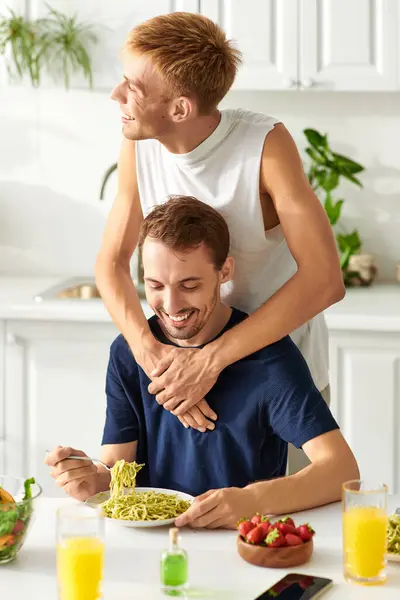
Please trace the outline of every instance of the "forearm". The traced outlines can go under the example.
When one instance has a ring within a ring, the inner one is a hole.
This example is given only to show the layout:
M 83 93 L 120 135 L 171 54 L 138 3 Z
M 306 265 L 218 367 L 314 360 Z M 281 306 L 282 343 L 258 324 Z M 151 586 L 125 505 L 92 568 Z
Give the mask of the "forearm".
M 343 297 L 343 290 L 341 286 L 330 287 L 326 282 L 319 284 L 309 276 L 298 271 L 291 279 L 246 320 L 229 330 L 216 340 L 205 347 L 204 351 L 214 357 L 221 369 L 251 354 L 289 334 Z
M 293 475 L 269 481 L 259 482 L 250 485 L 245 488 L 254 494 L 254 504 L 259 512 L 266 514 L 287 514 L 312 508 L 340 500 L 343 482 L 360 477 L 355 459 L 349 458 L 344 463 L 340 460 L 334 460 L 315 462 Z
M 141 305 L 140 300 L 130 274 L 129 263 L 126 266 L 118 262 L 114 262 L 104 259 L 100 256 L 96 263 L 95 275 L 97 285 L 105 305 L 113 320 L 121 332 L 136 355 L 139 354 L 142 348 L 151 346 L 155 341 L 148 324 Z

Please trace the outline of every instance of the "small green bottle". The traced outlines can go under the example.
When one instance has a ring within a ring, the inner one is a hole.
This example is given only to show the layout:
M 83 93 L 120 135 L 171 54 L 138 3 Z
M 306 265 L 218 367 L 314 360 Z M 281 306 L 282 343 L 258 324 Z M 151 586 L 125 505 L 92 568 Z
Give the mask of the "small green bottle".
M 161 579 L 161 586 L 164 593 L 170 596 L 181 596 L 183 591 L 187 588 L 188 576 L 188 557 L 186 551 L 179 546 L 178 528 L 171 528 L 169 531 L 170 546 L 168 550 L 163 551 L 161 558 L 161 567 L 160 571 Z

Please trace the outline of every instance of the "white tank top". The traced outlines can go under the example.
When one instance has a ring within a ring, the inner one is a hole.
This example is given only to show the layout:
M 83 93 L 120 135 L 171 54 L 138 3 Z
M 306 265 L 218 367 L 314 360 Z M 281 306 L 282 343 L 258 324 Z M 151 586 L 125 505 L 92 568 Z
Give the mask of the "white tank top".
M 143 215 L 147 215 L 155 205 L 165 202 L 170 195 L 191 195 L 212 206 L 222 214 L 228 223 L 231 239 L 230 255 L 234 257 L 236 266 L 233 281 L 222 285 L 221 291 L 223 302 L 249 313 L 253 312 L 280 288 L 297 271 L 297 266 L 289 250 L 280 225 L 265 233 L 259 191 L 260 161 L 265 138 L 278 121 L 271 117 L 238 109 L 221 111 L 220 123 L 211 135 L 192 151 L 186 154 L 171 154 L 158 140 L 145 140 L 137 142 L 137 168 L 138 184 Z M 323 313 L 290 334 L 302 352 L 308 364 L 316 386 L 322 391 L 328 384 L 328 334 Z

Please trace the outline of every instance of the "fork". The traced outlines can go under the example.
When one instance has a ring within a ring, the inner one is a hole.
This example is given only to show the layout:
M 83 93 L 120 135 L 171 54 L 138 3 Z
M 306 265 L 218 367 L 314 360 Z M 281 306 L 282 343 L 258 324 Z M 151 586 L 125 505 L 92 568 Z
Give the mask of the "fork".
M 111 471 L 111 468 L 103 462 L 102 461 L 98 459 L 85 456 L 81 456 L 71 455 L 66 460 L 72 459 L 76 460 L 89 461 L 93 462 L 93 463 L 102 465 L 107 471 Z M 46 454 L 50 453 L 47 449 Z

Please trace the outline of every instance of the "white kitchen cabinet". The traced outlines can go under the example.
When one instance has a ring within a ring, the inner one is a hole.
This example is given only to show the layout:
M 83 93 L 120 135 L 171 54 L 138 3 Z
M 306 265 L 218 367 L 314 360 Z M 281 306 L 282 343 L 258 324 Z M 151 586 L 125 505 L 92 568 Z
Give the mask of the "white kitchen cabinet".
M 329 90 L 357 91 L 392 90 L 398 89 L 397 71 L 399 62 L 399 51 L 397 44 L 400 25 L 397 12 L 399 7 L 399 0 L 321 0 L 300 0 L 299 71 L 299 78 L 301 87 Z
M 78 323 L 70 322 L 14 321 L 6 322 L 6 358 L 4 362 L 5 376 L 3 380 L 6 400 L 4 413 L 5 447 L 3 454 L 3 469 L 11 474 L 24 476 L 35 475 L 48 495 L 62 495 L 49 475 L 49 469 L 43 463 L 45 451 L 59 445 L 70 445 L 98 458 L 105 415 L 105 378 L 110 344 L 118 333 L 112 323 Z
M 275 0 L 201 0 L 201 13 L 220 25 L 226 33 L 229 39 L 235 40 L 239 49 L 243 54 L 243 62 L 234 85 L 234 89 L 273 90 L 292 88 L 296 87 L 297 75 L 298 18 L 298 0 L 286 0 L 282 2 Z
M 221 25 L 229 37 L 235 39 L 244 56 L 244 62 L 233 89 L 271 90 L 298 89 L 305 90 L 366 91 L 399 89 L 398 73 L 399 55 L 397 44 L 400 26 L 398 0 L 302 0 L 201 0 L 201 12 Z
M 341 427 L 344 435 L 351 447 L 358 461 L 362 477 L 388 484 L 390 493 L 400 493 L 400 332 L 350 331 L 330 330 L 330 348 L 331 408 Z

